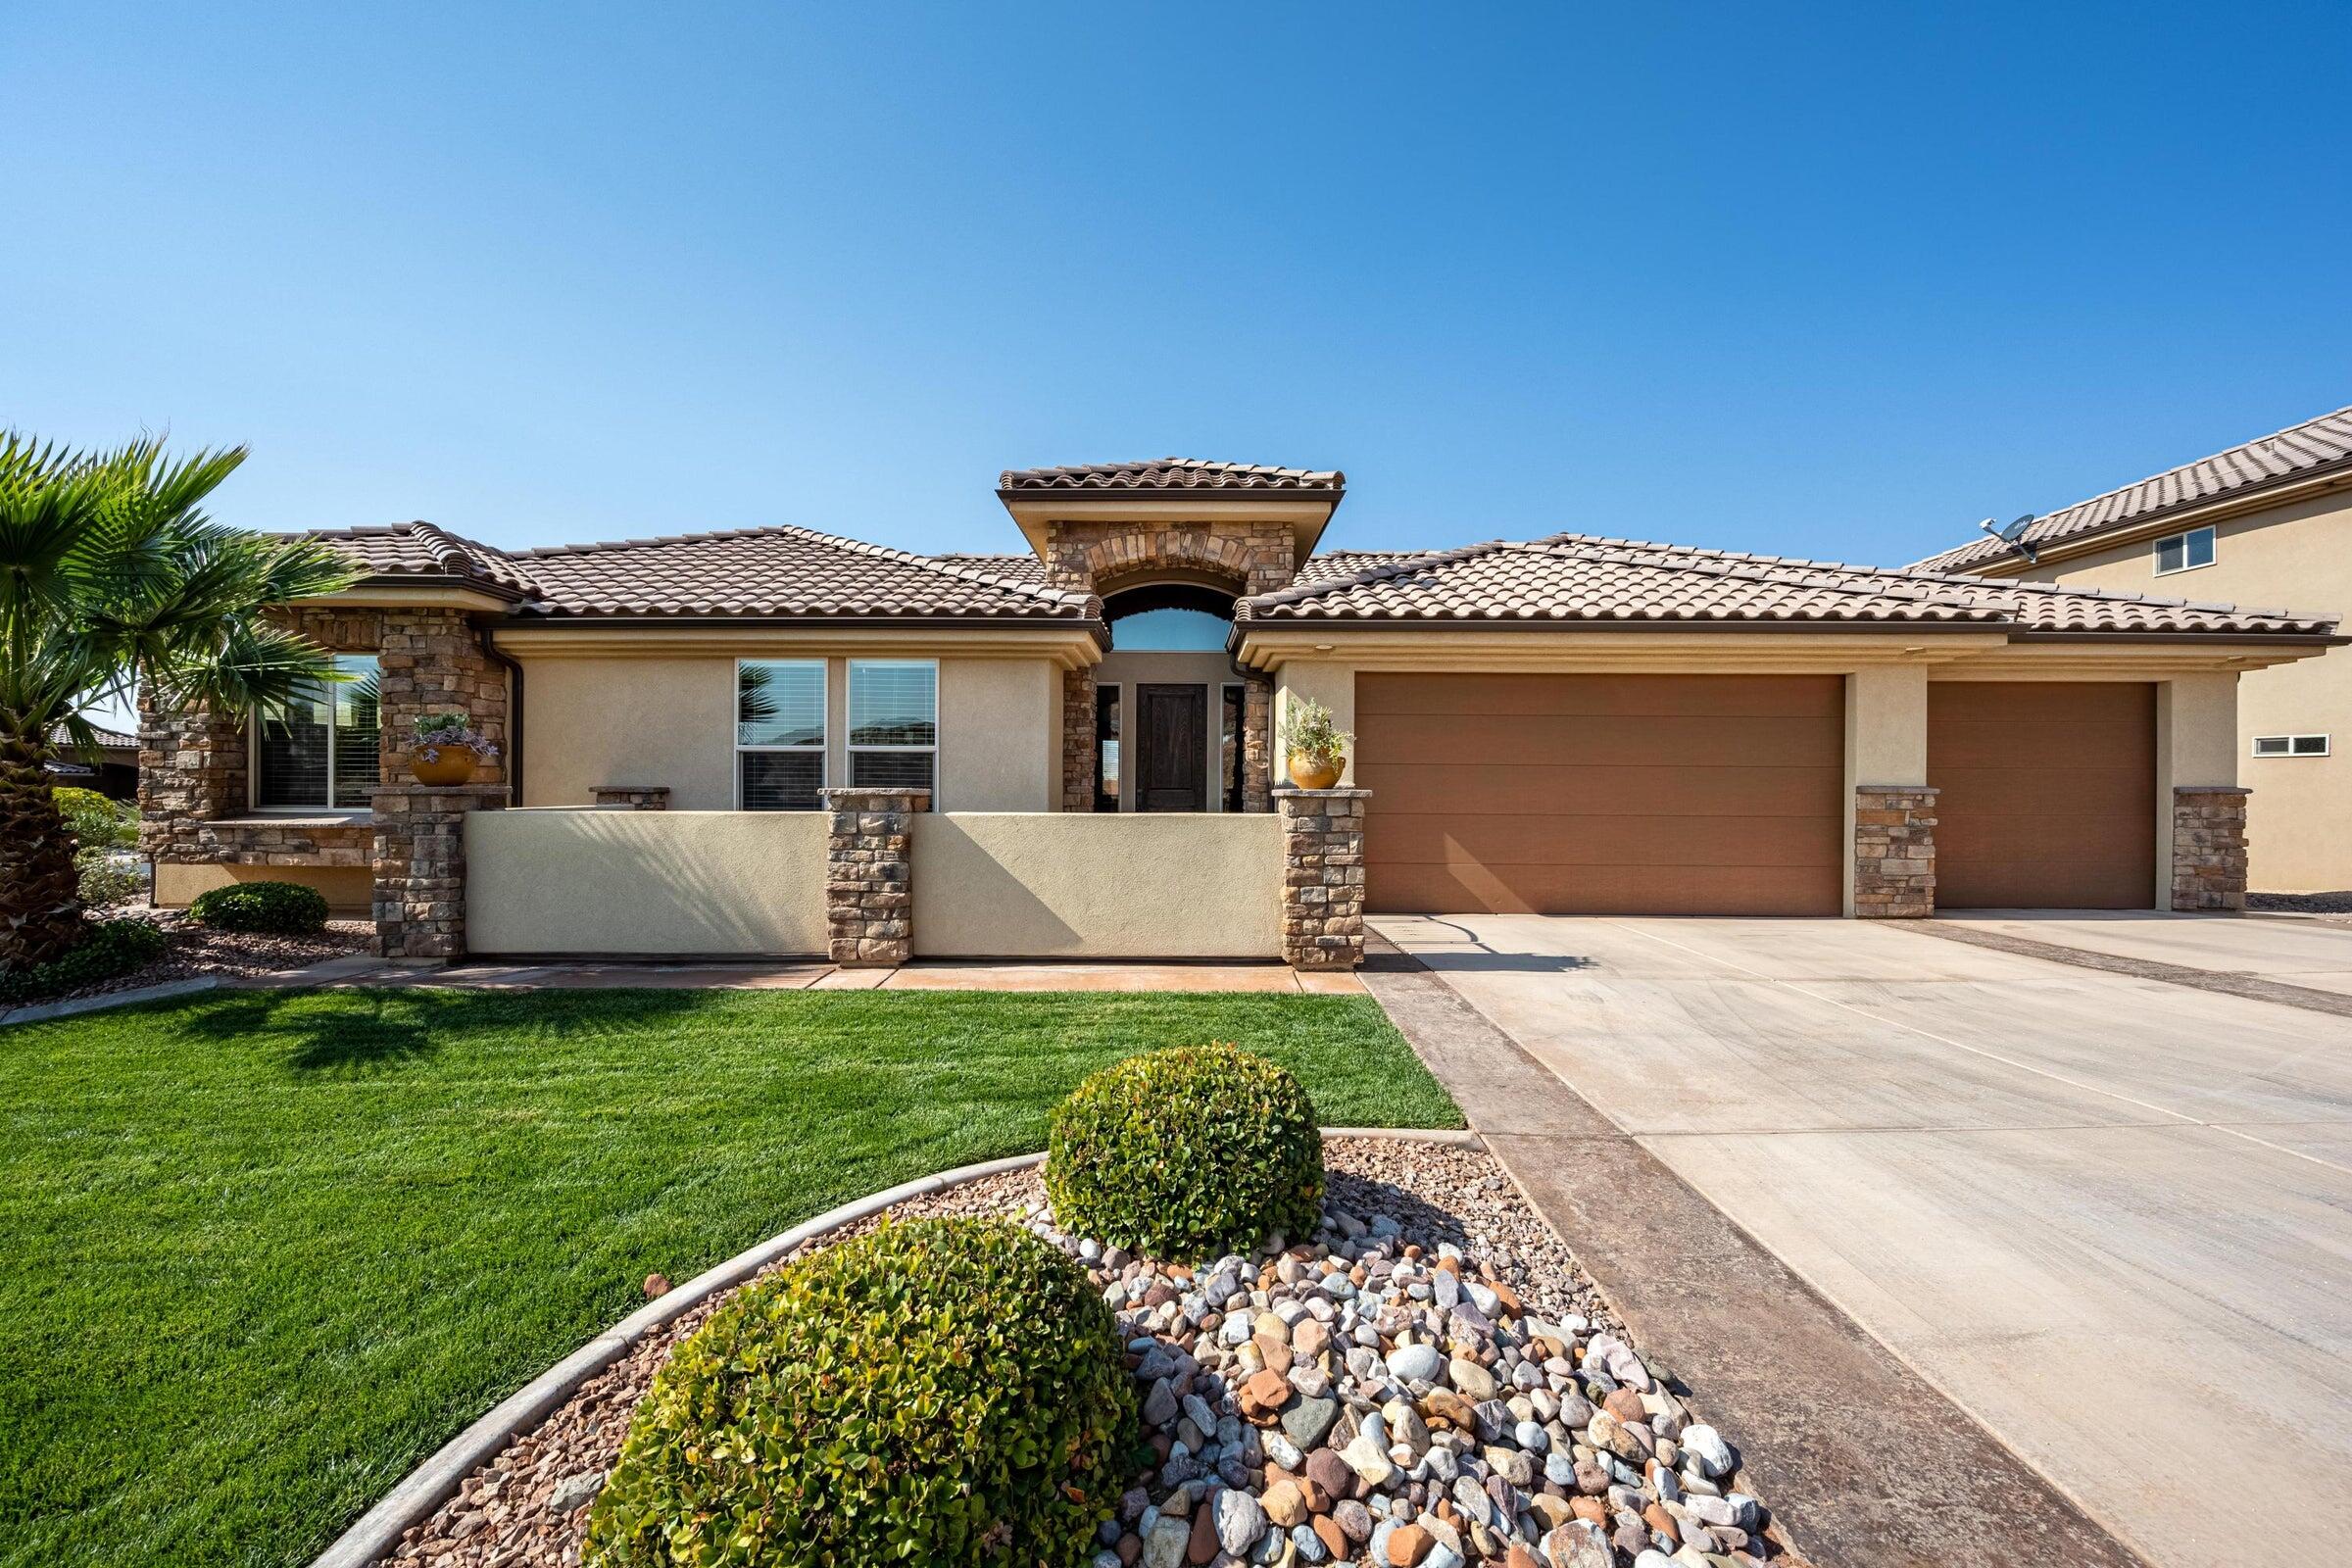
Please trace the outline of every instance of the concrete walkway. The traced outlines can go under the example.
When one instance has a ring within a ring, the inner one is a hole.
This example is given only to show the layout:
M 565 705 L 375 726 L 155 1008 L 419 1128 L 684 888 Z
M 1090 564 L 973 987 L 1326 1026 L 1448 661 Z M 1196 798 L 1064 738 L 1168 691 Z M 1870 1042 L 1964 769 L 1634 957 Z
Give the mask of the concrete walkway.
M 490 989 L 599 989 L 603 988 L 974 991 L 1238 992 L 1276 994 L 1361 995 L 1364 984 L 1352 974 L 1302 974 L 1277 963 L 1017 962 L 976 963 L 936 960 L 890 968 L 847 968 L 821 961 L 730 962 L 587 961 L 508 962 L 475 959 L 449 965 L 403 964 L 368 956 L 351 956 L 230 983 L 244 988 L 345 987 L 476 987 Z
M 2352 1507 L 2352 1022 L 2309 1010 L 1941 940 L 1886 922 L 1470 917 L 1385 919 L 1379 925 L 1600 1114 L 2153 1563 L 2202 1567 L 2279 1561 L 2268 1504 L 2231 1493 L 2230 1470 L 2281 1466 L 2297 1508 L 2333 1520 Z M 2157 941 L 2194 948 L 2200 925 L 2224 940 L 2287 922 L 2148 922 Z M 2058 1551 L 1984 1560 L 2080 1561 Z

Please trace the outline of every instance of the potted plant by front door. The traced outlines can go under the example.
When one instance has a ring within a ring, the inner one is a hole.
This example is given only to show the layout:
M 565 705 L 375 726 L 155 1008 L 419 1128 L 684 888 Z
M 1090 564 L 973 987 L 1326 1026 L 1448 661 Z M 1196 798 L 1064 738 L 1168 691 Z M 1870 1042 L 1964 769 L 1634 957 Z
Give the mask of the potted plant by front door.
M 1295 698 L 1288 703 L 1284 736 L 1288 755 L 1287 767 L 1293 783 L 1300 789 L 1328 789 L 1336 786 L 1343 772 L 1352 734 L 1338 729 L 1328 708 L 1309 698 Z
M 411 771 L 417 782 L 430 786 L 453 787 L 469 783 L 478 764 L 497 758 L 498 748 L 484 736 L 471 728 L 468 715 L 462 711 L 418 715 L 414 721 L 416 733 L 411 749 Z

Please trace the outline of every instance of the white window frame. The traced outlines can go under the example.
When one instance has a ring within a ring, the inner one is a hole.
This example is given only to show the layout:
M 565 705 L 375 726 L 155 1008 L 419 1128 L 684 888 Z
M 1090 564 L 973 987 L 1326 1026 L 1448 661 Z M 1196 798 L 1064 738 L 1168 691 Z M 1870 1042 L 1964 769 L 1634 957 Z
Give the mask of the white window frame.
M 942 728 L 942 700 L 938 659 L 874 659 L 853 658 L 845 661 L 844 678 L 845 766 L 851 787 L 856 787 L 855 758 L 861 753 L 899 754 L 928 753 L 932 758 L 931 810 L 945 810 L 942 800 L 939 739 Z M 862 745 L 856 743 L 855 701 L 856 671 L 859 667 L 927 667 L 932 673 L 934 741 L 928 746 L 899 745 Z
M 328 682 L 326 800 L 318 805 L 258 805 L 262 768 L 261 749 L 267 721 L 261 709 L 255 709 L 249 718 L 247 742 L 247 809 L 254 815 L 359 818 L 372 815 L 372 806 L 339 807 L 332 804 L 335 782 L 336 736 L 339 727 L 334 721 L 333 689 L 340 683 Z M 330 653 L 330 659 L 375 659 L 380 678 L 380 655 L 363 650 L 346 650 Z M 383 782 L 380 693 L 379 683 L 378 743 L 379 788 Z
M 819 760 L 819 803 L 811 810 L 822 810 L 821 791 L 829 785 L 830 719 L 831 698 L 829 661 L 823 658 L 791 658 L 738 657 L 733 663 L 729 695 L 730 736 L 733 743 L 730 760 L 733 810 L 745 810 L 741 755 L 748 753 L 813 753 Z M 747 745 L 741 742 L 741 673 L 744 664 L 813 665 L 820 674 L 820 736 L 813 745 Z
M 2256 736 L 2252 740 L 2251 756 L 2263 760 L 2307 760 L 2327 758 L 2331 754 L 2330 735 L 2314 733 Z M 2314 741 L 2319 742 L 2317 750 L 2302 749 L 2296 743 Z M 2267 751 L 2263 748 L 2267 742 L 2282 743 L 2281 749 Z
M 2152 553 L 2155 575 L 2162 576 L 2210 567 L 2218 559 L 2218 536 L 2214 527 L 2208 525 L 2161 537 L 2154 542 Z M 2163 565 L 2164 546 L 2178 542 L 2180 548 L 2181 564 L 2170 567 Z M 2191 562 L 2191 543 L 2200 535 L 2204 536 L 2207 559 L 2202 562 Z

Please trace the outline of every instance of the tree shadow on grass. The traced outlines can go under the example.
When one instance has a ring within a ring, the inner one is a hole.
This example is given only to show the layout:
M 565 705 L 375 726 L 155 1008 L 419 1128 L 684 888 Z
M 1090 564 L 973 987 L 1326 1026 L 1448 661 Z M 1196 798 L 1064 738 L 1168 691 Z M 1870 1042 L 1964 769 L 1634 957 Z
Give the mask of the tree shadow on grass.
M 193 1014 L 189 1031 L 204 1039 L 251 1044 L 274 1055 L 298 1075 L 359 1076 L 429 1060 L 447 1045 L 482 1038 L 511 1039 L 520 1034 L 607 1034 L 640 1025 L 655 1025 L 695 1010 L 719 993 L 654 989 L 584 992 L 499 991 L 420 988 L 394 990 L 340 988 L 329 991 L 252 991 L 232 994 Z

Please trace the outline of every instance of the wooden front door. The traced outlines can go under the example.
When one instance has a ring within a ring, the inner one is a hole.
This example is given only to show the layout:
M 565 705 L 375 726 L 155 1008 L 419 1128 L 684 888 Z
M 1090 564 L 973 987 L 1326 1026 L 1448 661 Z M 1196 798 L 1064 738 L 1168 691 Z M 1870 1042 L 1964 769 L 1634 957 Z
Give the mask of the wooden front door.
M 1838 675 L 1361 674 L 1355 684 L 1356 782 L 1370 789 L 1365 845 L 1369 908 L 1376 912 L 1473 912 L 1837 915 L 1841 906 L 1843 816 L 1843 689 Z
M 1192 684 L 1140 684 L 1138 691 L 1136 780 L 1137 808 L 1146 811 L 1204 811 L 1207 742 L 1205 687 Z

